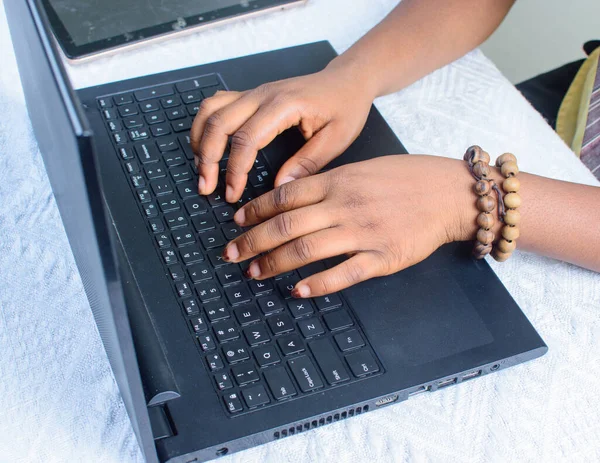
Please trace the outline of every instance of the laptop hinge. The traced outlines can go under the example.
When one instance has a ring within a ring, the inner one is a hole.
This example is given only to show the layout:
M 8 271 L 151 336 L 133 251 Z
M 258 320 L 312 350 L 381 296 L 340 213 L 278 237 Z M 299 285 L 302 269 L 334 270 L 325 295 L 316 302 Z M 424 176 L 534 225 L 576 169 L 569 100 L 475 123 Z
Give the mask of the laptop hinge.
M 148 407 L 148 411 L 152 430 L 155 441 L 165 438 L 174 436 L 175 434 L 171 421 L 168 416 L 168 411 L 165 405 L 158 405 L 154 406 Z

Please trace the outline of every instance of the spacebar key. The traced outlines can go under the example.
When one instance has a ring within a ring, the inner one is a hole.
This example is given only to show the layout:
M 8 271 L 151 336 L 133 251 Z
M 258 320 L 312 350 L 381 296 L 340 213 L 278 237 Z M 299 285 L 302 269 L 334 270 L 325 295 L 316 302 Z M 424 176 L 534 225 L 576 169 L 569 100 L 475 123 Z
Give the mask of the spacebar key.
M 288 364 L 302 391 L 307 392 L 323 387 L 323 383 L 313 363 L 308 357 L 303 356 L 296 359 L 288 361 Z
M 327 382 L 331 385 L 334 385 L 349 380 L 349 375 L 342 362 L 337 355 L 336 352 L 331 343 L 328 339 L 321 339 L 308 344 Z

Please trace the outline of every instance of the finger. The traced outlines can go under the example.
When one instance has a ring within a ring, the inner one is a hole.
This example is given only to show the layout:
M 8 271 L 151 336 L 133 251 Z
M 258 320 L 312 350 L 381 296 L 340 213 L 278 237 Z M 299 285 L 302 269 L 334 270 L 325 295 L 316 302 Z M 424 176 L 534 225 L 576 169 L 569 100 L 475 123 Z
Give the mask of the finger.
M 300 237 L 332 226 L 332 215 L 322 205 L 304 207 L 279 214 L 265 222 L 260 224 L 246 232 L 228 244 L 224 251 L 223 256 L 226 261 L 237 262 L 249 259 L 259 254 L 276 248 L 290 241 Z
M 231 142 L 231 149 L 227 168 L 226 185 L 226 201 L 231 202 L 237 201 L 243 193 L 247 180 L 247 175 L 253 166 L 258 150 L 264 148 L 278 135 L 291 127 L 300 124 L 300 113 L 295 105 L 272 103 L 260 107 L 253 116 L 249 119 L 233 134 Z
M 307 264 L 355 250 L 358 244 L 351 233 L 339 227 L 325 229 L 300 237 L 281 246 L 251 262 L 246 273 L 248 277 L 260 280 L 302 267 Z
M 234 216 L 234 220 L 241 226 L 248 226 L 255 225 L 284 212 L 318 203 L 325 198 L 327 191 L 327 179 L 323 176 L 314 176 L 300 181 L 288 183 L 272 190 L 253 200 L 238 210 Z
M 204 132 L 206 121 L 213 113 L 238 100 L 244 94 L 243 92 L 229 91 L 218 91 L 214 96 L 206 99 L 201 102 L 199 110 L 194 119 L 190 133 L 190 140 L 192 148 L 195 153 L 198 151 L 200 141 Z
M 279 186 L 288 182 L 316 174 L 318 172 L 332 160 L 343 152 L 350 144 L 353 140 L 348 140 L 338 123 L 333 122 L 327 125 L 306 142 L 304 146 L 294 155 L 284 163 L 277 174 L 275 181 L 275 186 Z
M 344 289 L 356 284 L 374 277 L 385 275 L 385 267 L 383 263 L 383 259 L 375 253 L 367 251 L 357 253 L 357 254 L 345 261 L 332 268 L 313 275 L 297 283 L 292 293 L 293 297 L 300 298 L 315 297 L 330 294 Z

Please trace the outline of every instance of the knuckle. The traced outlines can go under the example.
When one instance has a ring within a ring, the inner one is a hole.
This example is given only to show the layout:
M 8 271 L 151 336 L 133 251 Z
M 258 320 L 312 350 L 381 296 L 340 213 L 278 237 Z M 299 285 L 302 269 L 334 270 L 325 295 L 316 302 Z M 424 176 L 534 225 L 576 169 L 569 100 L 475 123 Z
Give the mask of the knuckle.
M 262 257 L 260 263 L 261 270 L 266 274 L 270 275 L 274 275 L 278 274 L 278 267 L 276 258 L 270 253 Z
M 274 222 L 277 232 L 280 236 L 284 238 L 288 238 L 292 236 L 294 232 L 295 226 L 295 221 L 292 214 L 284 213 L 277 216 Z
M 212 113 L 214 108 L 214 104 L 212 98 L 208 98 L 201 101 L 198 112 L 199 117 L 207 117 Z
M 206 119 L 205 128 L 205 132 L 208 134 L 213 134 L 217 132 L 222 124 L 223 120 L 222 115 L 218 111 L 213 113 Z
M 273 199 L 273 204 L 276 210 L 283 211 L 291 208 L 292 204 L 292 199 L 294 196 L 296 190 L 296 186 L 292 183 L 288 183 L 279 187 L 274 190 Z
M 303 238 L 299 238 L 293 242 L 293 253 L 302 261 L 311 261 L 315 253 L 315 244 L 313 240 L 309 238 L 301 237 Z
M 329 294 L 333 292 L 334 292 L 334 287 L 335 287 L 329 279 L 325 277 L 316 277 L 315 279 L 314 286 L 319 289 L 317 290 L 322 294 Z M 312 282 L 311 285 L 312 287 Z
M 364 267 L 361 265 L 348 265 L 346 270 L 343 274 L 346 281 L 349 285 L 353 285 L 363 280 L 366 272 Z
M 300 156 L 297 160 L 299 167 L 304 170 L 307 176 L 312 175 L 318 172 L 320 168 L 316 162 L 312 158 Z
M 227 174 L 230 174 L 235 176 L 243 174 L 244 174 L 248 173 L 244 171 L 243 167 L 237 158 L 238 157 L 230 157 L 227 163 L 227 167 L 226 170 Z
M 236 131 L 232 137 L 232 150 L 237 149 L 247 149 L 253 147 L 255 138 L 251 131 L 246 129 L 242 128 L 240 130 Z
M 257 244 L 258 240 L 256 238 L 254 230 L 250 230 L 243 235 L 237 242 L 237 244 L 243 254 L 254 254 L 258 253 Z

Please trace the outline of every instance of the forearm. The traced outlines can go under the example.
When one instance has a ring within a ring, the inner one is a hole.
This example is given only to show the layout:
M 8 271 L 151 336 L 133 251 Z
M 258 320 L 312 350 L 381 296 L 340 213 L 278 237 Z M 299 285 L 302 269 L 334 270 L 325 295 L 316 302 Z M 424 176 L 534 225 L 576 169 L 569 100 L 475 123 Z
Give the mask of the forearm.
M 363 83 L 366 90 L 376 97 L 397 91 L 409 85 L 422 77 L 462 56 L 482 43 L 499 25 L 515 0 L 403 0 L 388 16 L 347 51 L 332 62 L 331 67 L 344 67 Z

